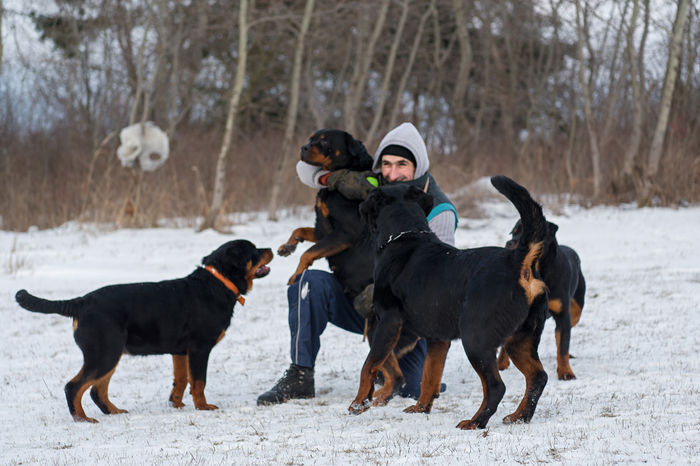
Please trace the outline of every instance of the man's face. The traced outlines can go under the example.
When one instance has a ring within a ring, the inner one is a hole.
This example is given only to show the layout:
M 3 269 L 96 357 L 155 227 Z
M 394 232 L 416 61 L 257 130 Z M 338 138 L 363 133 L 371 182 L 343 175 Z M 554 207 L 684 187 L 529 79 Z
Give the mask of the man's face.
M 385 154 L 381 159 L 381 170 L 384 180 L 388 183 L 400 182 L 413 180 L 414 178 L 416 168 L 412 162 L 403 157 Z

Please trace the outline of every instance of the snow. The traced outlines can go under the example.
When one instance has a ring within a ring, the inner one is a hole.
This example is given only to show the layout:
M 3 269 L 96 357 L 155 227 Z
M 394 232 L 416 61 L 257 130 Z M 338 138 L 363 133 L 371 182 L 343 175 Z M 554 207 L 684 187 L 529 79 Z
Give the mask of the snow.
M 700 253 L 697 246 L 700 229 L 700 207 L 637 209 L 630 206 L 583 208 L 554 202 L 544 212 L 559 225 L 559 241 L 579 251 L 588 288 L 581 322 L 572 330 L 571 365 L 578 379 L 557 381 L 553 320 L 548 319 L 539 352 L 550 378 L 531 424 L 504 425 L 500 419 L 517 407 L 524 390 L 524 378 L 512 367 L 502 373 L 508 391 L 485 431 L 462 431 L 455 428 L 459 421 L 470 418 L 481 404 L 481 385 L 458 342 L 453 343 L 442 380 L 448 385 L 429 415 L 402 413 L 409 400 L 399 398 L 356 417 L 346 413 L 358 387 L 360 369 L 369 348 L 362 338 L 329 325 L 322 337 L 322 347 L 316 367 L 316 398 L 269 407 L 256 407 L 256 397 L 275 383 L 289 365 L 286 284 L 307 244 L 289 258 L 275 257 L 269 277 L 256 281 L 244 307 L 237 306 L 227 335 L 211 353 L 206 391 L 207 400 L 221 408 L 216 411 L 196 411 L 187 393 L 183 410 L 171 408 L 167 402 L 172 380 L 171 356 L 123 357 L 110 384 L 110 399 L 129 414 L 104 416 L 86 395 L 82 401 L 88 416 L 98 419 L 100 424 L 74 423 L 68 412 L 62 387 L 81 368 L 82 356 L 72 339 L 71 319 L 27 312 L 14 303 L 14 293 L 21 287 L 43 297 L 61 299 L 77 296 L 107 284 L 168 279 L 188 275 L 204 255 L 231 238 L 248 238 L 259 246 L 277 248 L 295 227 L 313 225 L 311 209 L 286 213 L 279 222 L 266 221 L 263 214 L 234 216 L 233 234 L 195 233 L 190 227 L 116 231 L 99 225 L 68 224 L 51 230 L 20 233 L 0 231 L 0 379 L 1 383 L 0 412 L 5 427 L 0 438 L 0 464 L 487 464 L 506 463 L 609 464 L 614 463 L 697 464 L 700 457 Z M 507 201 L 494 198 L 483 201 L 484 218 L 462 218 L 456 236 L 459 248 L 503 244 L 518 214 Z M 313 267 L 326 269 L 321 261 Z

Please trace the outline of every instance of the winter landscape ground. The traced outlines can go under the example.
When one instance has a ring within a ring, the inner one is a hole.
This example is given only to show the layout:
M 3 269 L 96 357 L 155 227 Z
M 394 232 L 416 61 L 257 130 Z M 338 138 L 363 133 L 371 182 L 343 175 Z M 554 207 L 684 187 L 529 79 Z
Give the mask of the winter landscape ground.
M 458 422 L 472 416 L 481 402 L 481 386 L 458 341 L 451 346 L 444 374 L 447 390 L 435 403 L 431 415 L 403 414 L 410 401 L 399 398 L 356 417 L 346 411 L 356 392 L 368 344 L 360 337 L 329 326 L 322 338 L 322 348 L 316 367 L 316 398 L 272 407 L 256 407 L 256 397 L 275 382 L 289 363 L 285 284 L 305 246 L 288 258 L 275 257 L 270 276 L 257 281 L 243 308 L 237 306 L 227 335 L 213 351 L 209 363 L 207 399 L 221 408 L 217 411 L 195 411 L 188 394 L 183 410 L 168 407 L 172 368 L 170 356 L 123 357 L 110 386 L 110 399 L 130 413 L 106 417 L 86 395 L 83 402 L 87 414 L 99 420 L 99 424 L 73 423 L 63 395 L 63 385 L 79 371 L 83 357 L 73 341 L 70 319 L 27 312 L 14 303 L 14 293 L 21 288 L 51 299 L 72 298 L 107 284 L 168 279 L 188 275 L 204 255 L 229 239 L 242 238 L 276 249 L 295 227 L 313 225 L 311 209 L 289 210 L 279 222 L 268 222 L 263 214 L 233 215 L 232 234 L 196 233 L 191 226 L 166 225 L 157 229 L 117 230 L 105 226 L 70 224 L 49 231 L 0 232 L 0 372 L 2 433 L 0 437 L 0 464 L 512 464 L 516 463 L 587 464 L 687 464 L 700 462 L 700 262 L 700 207 L 639 209 L 629 206 L 583 208 L 541 196 L 548 219 L 559 224 L 559 240 L 579 251 L 588 288 L 582 319 L 572 333 L 572 367 L 578 379 L 557 381 L 553 320 L 548 320 L 540 347 L 540 356 L 550 377 L 531 424 L 503 425 L 501 418 L 515 409 L 524 391 L 524 379 L 513 367 L 502 373 L 508 391 L 486 430 L 464 432 L 455 428 Z M 482 214 L 462 219 L 456 236 L 459 248 L 503 244 L 517 216 L 515 209 L 493 191 L 480 204 Z M 486 189 L 482 181 L 474 189 Z

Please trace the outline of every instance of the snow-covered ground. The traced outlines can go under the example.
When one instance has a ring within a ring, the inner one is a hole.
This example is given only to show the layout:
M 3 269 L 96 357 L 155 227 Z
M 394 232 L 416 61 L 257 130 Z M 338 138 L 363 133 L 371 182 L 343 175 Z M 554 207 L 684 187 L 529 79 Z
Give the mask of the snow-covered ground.
M 26 312 L 14 302 L 14 293 L 21 287 L 46 298 L 72 298 L 107 284 L 167 279 L 188 275 L 204 255 L 231 238 L 248 238 L 260 246 L 277 248 L 295 227 L 313 225 L 311 209 L 268 223 L 262 215 L 235 215 L 232 235 L 173 228 L 118 230 L 72 224 L 46 231 L 0 232 L 0 414 L 3 426 L 0 436 L 0 464 L 474 464 L 519 463 L 603 464 L 619 463 L 686 464 L 700 462 L 700 248 L 700 206 L 680 209 L 639 209 L 623 206 L 586 209 L 544 202 L 547 218 L 559 224 L 559 241 L 579 251 L 588 288 L 581 322 L 572 331 L 571 362 L 577 380 L 557 381 L 553 320 L 548 320 L 539 353 L 550 378 L 531 424 L 503 425 L 501 418 L 515 409 L 524 391 L 524 378 L 512 367 L 502 374 L 508 391 L 485 431 L 462 431 L 455 428 L 458 422 L 471 417 L 482 402 L 481 386 L 458 341 L 452 345 L 443 377 L 448 389 L 435 403 L 431 415 L 402 413 L 410 401 L 398 398 L 358 416 L 348 415 L 347 408 L 357 390 L 360 369 L 369 348 L 361 337 L 329 326 L 322 338 L 322 348 L 316 367 L 316 398 L 272 407 L 256 407 L 256 397 L 275 382 L 289 364 L 286 283 L 306 245 L 289 258 L 274 258 L 269 276 L 256 282 L 244 308 L 237 305 L 230 329 L 210 357 L 206 394 L 208 401 L 219 406 L 219 411 L 196 411 L 188 394 L 185 409 L 174 409 L 168 406 L 172 369 L 170 356 L 123 357 L 110 386 L 110 399 L 129 414 L 104 416 L 86 395 L 82 402 L 88 415 L 99 420 L 99 424 L 74 423 L 68 412 L 62 387 L 81 368 L 82 355 L 73 341 L 70 318 Z M 456 235 L 459 248 L 503 244 L 518 214 L 505 200 L 485 200 L 485 218 L 462 218 Z

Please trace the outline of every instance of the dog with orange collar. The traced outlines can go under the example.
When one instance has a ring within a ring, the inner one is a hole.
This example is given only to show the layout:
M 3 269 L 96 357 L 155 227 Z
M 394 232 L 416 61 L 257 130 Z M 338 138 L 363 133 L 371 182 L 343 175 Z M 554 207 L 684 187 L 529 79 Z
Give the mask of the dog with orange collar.
M 70 300 L 54 301 L 39 298 L 22 289 L 16 293 L 16 301 L 24 308 L 33 312 L 62 315 L 73 318 L 74 338 L 83 355 L 84 363 L 78 374 L 64 386 L 69 410 L 75 421 L 98 422 L 86 415 L 81 403 L 84 392 L 90 387 L 90 396 L 104 414 L 114 414 L 127 412 L 116 407 L 108 398 L 109 382 L 123 353 L 139 355 L 173 354 L 174 380 L 169 400 L 172 406 L 179 408 L 184 406 L 182 399 L 188 382 L 196 409 L 212 410 L 218 407 L 208 403 L 204 394 L 208 361 L 211 350 L 223 337 L 230 324 L 236 302 L 245 303 L 243 296 L 251 290 L 254 279 L 265 277 L 271 271 L 267 265 L 273 258 L 272 249 L 259 249 L 247 239 L 227 242 L 201 260 L 203 265 L 186 277 L 158 282 L 124 284 L 107 286 Z

